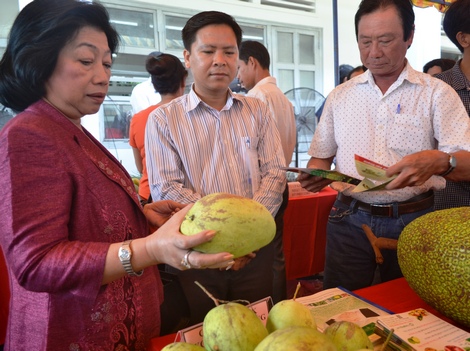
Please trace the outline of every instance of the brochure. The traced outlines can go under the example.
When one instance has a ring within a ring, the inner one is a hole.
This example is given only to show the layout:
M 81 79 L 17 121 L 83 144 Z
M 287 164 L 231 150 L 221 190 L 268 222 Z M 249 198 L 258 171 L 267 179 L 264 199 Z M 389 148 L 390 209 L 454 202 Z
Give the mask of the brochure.
M 355 162 L 357 173 L 364 177 L 362 180 L 342 173 L 334 170 L 328 170 L 309 168 L 283 167 L 284 170 L 299 173 L 306 173 L 310 175 L 341 182 L 356 185 L 352 192 L 359 192 L 383 190 L 387 184 L 393 180 L 396 176 L 388 177 L 385 174 L 387 167 L 358 155 L 355 155 Z M 376 181 L 380 182 L 378 185 L 372 181 Z
M 323 332 L 328 326 L 337 321 L 349 321 L 357 324 L 362 327 L 377 350 L 379 349 L 385 339 L 375 332 L 377 319 L 382 316 L 390 315 L 392 312 L 365 299 L 356 295 L 348 290 L 339 287 L 327 289 L 311 295 L 298 298 L 295 300 L 307 306 L 314 317 L 319 331 Z
M 383 331 L 387 336 L 392 328 L 394 333 L 390 339 L 404 350 L 415 351 L 463 351 L 470 350 L 470 333 L 463 330 L 445 321 L 425 310 L 426 309 L 418 308 L 407 312 L 385 316 L 381 316 L 377 321 L 377 327 Z

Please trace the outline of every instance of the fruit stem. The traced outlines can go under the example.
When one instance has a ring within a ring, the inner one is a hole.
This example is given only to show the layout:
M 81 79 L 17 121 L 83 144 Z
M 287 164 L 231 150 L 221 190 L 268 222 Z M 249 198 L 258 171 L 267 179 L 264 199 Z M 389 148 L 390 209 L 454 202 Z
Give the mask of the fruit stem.
M 386 348 L 394 332 L 394 329 L 392 328 L 389 333 L 387 337 L 380 350 L 381 351 L 385 351 Z
M 293 298 L 293 300 L 294 302 L 296 298 L 301 286 L 300 282 L 297 283 L 299 284 L 297 284 L 295 292 Z
M 250 302 L 246 300 L 238 300 L 228 301 L 215 298 L 210 292 L 208 292 L 206 288 L 201 285 L 198 281 L 195 281 L 195 284 L 199 286 L 209 298 L 213 300 L 216 306 L 219 306 L 221 303 L 224 304 L 231 302 L 234 302 L 242 304 L 248 305 Z
M 195 281 L 195 284 L 199 286 L 204 292 L 207 296 L 213 300 L 216 306 L 219 306 L 219 300 L 215 298 L 212 294 L 208 292 L 206 288 L 201 285 L 198 281 Z

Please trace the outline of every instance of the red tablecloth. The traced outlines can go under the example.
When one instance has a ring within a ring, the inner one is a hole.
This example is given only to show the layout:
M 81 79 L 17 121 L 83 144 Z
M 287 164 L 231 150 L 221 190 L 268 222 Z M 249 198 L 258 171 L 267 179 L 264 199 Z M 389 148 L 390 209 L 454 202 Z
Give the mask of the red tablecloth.
M 367 299 L 374 303 L 383 307 L 395 313 L 405 312 L 412 309 L 419 308 L 423 308 L 445 320 L 461 328 L 470 332 L 470 328 L 465 327 L 456 323 L 438 312 L 422 300 L 410 287 L 404 278 L 400 278 L 395 280 L 354 291 L 358 295 Z M 176 334 L 171 334 L 158 338 L 152 339 L 148 349 L 148 351 L 159 351 L 165 346 L 171 343 L 175 340 Z
M 328 187 L 321 191 L 308 196 L 290 198 L 284 216 L 284 228 L 283 239 L 286 267 L 287 280 L 291 280 L 314 275 L 324 270 L 326 235 L 326 229 L 329 213 L 338 192 Z

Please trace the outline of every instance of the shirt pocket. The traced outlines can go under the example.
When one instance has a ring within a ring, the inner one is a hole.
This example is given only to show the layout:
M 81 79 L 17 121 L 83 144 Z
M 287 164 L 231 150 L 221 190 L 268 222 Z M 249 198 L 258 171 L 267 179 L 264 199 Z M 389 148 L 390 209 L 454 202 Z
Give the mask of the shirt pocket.
M 395 151 L 402 156 L 429 148 L 427 145 L 427 132 L 429 123 L 426 120 L 430 121 L 428 117 L 408 114 L 395 114 L 393 123 L 391 125 L 387 138 L 387 144 L 389 148 Z
M 249 185 L 252 191 L 252 196 L 258 190 L 261 178 L 259 167 L 258 152 L 258 147 L 259 137 L 242 137 L 243 146 L 243 153 L 242 153 L 247 171 L 247 177 Z

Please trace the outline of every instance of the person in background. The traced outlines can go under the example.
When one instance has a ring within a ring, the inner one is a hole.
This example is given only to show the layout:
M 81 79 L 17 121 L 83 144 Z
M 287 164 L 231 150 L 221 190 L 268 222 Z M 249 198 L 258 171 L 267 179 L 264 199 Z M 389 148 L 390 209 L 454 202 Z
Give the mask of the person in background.
M 348 80 L 348 76 L 354 69 L 354 67 L 350 65 L 346 64 L 343 64 L 339 66 L 339 83 L 338 85 L 343 83 Z M 326 98 L 325 100 L 320 107 L 315 113 L 316 116 L 319 121 L 322 114 L 326 102 Z
M 158 104 L 161 100 L 161 96 L 155 89 L 152 80 L 151 76 L 144 81 L 136 85 L 132 90 L 130 98 L 130 103 L 132 107 L 132 116 L 150 106 Z M 158 52 L 152 52 L 147 56 L 151 56 L 160 53 Z
M 347 78 L 350 73 L 354 68 L 354 67 L 348 64 L 343 64 L 339 66 L 339 84 L 343 83 L 348 80 L 347 79 Z
M 152 199 L 170 199 L 183 202 L 194 202 L 211 193 L 223 192 L 254 199 L 265 206 L 275 216 L 281 204 L 286 182 L 285 172 L 281 168 L 286 165 L 278 130 L 266 104 L 258 99 L 231 93 L 229 85 L 237 75 L 238 53 L 242 35 L 241 26 L 229 15 L 214 10 L 196 14 L 188 20 L 182 31 L 185 65 L 192 71 L 194 82 L 190 92 L 153 111 L 149 117 L 146 129 L 146 146 L 147 168 Z M 202 322 L 207 312 L 214 307 L 214 302 L 193 282 L 198 281 L 214 296 L 223 300 L 246 300 L 253 302 L 273 295 L 273 268 L 275 243 L 271 242 L 257 252 L 238 258 L 230 270 L 207 270 L 198 274 L 182 274 L 190 271 L 182 272 L 170 269 L 177 274 L 186 296 L 190 310 L 190 325 Z
M 333 158 L 336 157 L 336 170 L 355 177 L 361 178 L 356 169 L 355 154 L 388 167 L 386 173 L 388 177 L 396 176 L 383 190 L 364 192 L 353 192 L 354 185 L 301 174 L 299 178 L 302 186 L 310 191 L 315 192 L 330 184 L 339 193 L 331 211 L 327 227 L 327 238 L 324 283 L 325 288 L 340 286 L 353 290 L 372 285 L 377 268 L 379 275 L 378 281 L 388 281 L 402 276 L 398 262 L 396 250 L 383 250 L 384 263 L 377 265 L 374 251 L 362 228 L 363 223 L 368 225 L 377 237 L 398 239 L 403 228 L 413 220 L 433 210 L 433 191 L 444 188 L 446 178 L 459 181 L 470 177 L 470 123 L 464 107 L 454 90 L 443 82 L 412 68 L 406 58 L 406 52 L 413 42 L 414 30 L 414 13 L 410 0 L 362 0 L 355 16 L 355 26 L 361 60 L 369 71 L 339 86 L 329 94 L 321 120 L 317 128 L 309 150 L 311 157 L 307 167 L 330 169 Z
M 255 97 L 266 103 L 272 116 L 275 120 L 280 137 L 285 159 L 285 166 L 289 166 L 291 162 L 296 143 L 296 124 L 293 105 L 280 89 L 276 86 L 276 79 L 269 74 L 270 56 L 268 51 L 264 45 L 256 41 L 243 41 L 239 47 L 238 72 L 237 77 L 240 83 L 248 92 L 245 96 Z M 276 216 L 276 222 L 277 230 L 275 240 L 277 244 L 276 251 L 276 257 L 273 269 L 274 276 L 273 301 L 280 301 L 287 298 L 286 274 L 283 246 L 283 229 L 284 223 L 283 219 L 284 213 L 288 203 L 288 187 L 286 187 L 283 196 L 283 201 Z
M 430 61 L 426 63 L 423 67 L 423 72 L 431 75 L 434 76 L 439 73 L 441 73 L 450 69 L 455 65 L 456 61 L 451 59 L 442 58 L 438 58 Z
M 204 231 L 193 237 L 181 235 L 179 227 L 189 207 L 173 201 L 155 202 L 142 208 L 129 175 L 122 166 L 80 123 L 82 116 L 96 113 L 105 99 L 110 79 L 113 53 L 117 50 L 119 38 L 104 7 L 96 2 L 72 0 L 34 0 L 23 8 L 12 25 L 6 50 L 0 62 L 0 103 L 20 113 L 6 124 L 0 133 L 0 242 L 9 271 L 11 296 L 5 350 L 146 350 L 150 339 L 159 335 L 160 321 L 159 310 L 162 299 L 162 287 L 157 264 L 166 263 L 181 269 L 201 267 L 223 268 L 233 263 L 232 255 L 225 253 L 208 255 L 197 252 L 188 257 L 187 250 L 214 237 L 215 231 Z M 161 229 L 150 235 L 147 220 Z
M 361 65 L 356 67 L 348 73 L 346 81 L 347 81 L 367 71 L 367 68 L 363 65 Z
M 134 115 L 130 123 L 130 128 L 129 143 L 133 149 L 134 158 L 137 169 L 141 174 L 139 189 L 139 194 L 140 200 L 144 203 L 151 202 L 145 158 L 145 143 L 144 139 L 145 135 L 145 128 L 149 114 L 155 109 L 161 105 L 169 102 L 176 97 L 181 96 L 184 92 L 186 79 L 189 74 L 179 59 L 175 56 L 168 54 L 157 52 L 153 52 L 147 57 L 146 64 L 146 70 L 150 73 L 153 86 L 156 92 L 160 94 L 161 100 L 158 104 L 150 106 Z
M 461 59 L 451 68 L 442 73 L 436 74 L 435 77 L 442 80 L 450 85 L 456 91 L 465 107 L 469 117 L 470 115 L 470 0 L 457 0 L 451 4 L 444 16 L 443 25 L 444 30 L 449 39 L 453 42 L 463 55 Z M 470 206 L 470 181 L 465 181 L 455 182 L 451 180 L 447 180 L 445 189 L 436 192 L 435 196 L 435 209 L 438 210 L 448 208 L 466 206 Z

